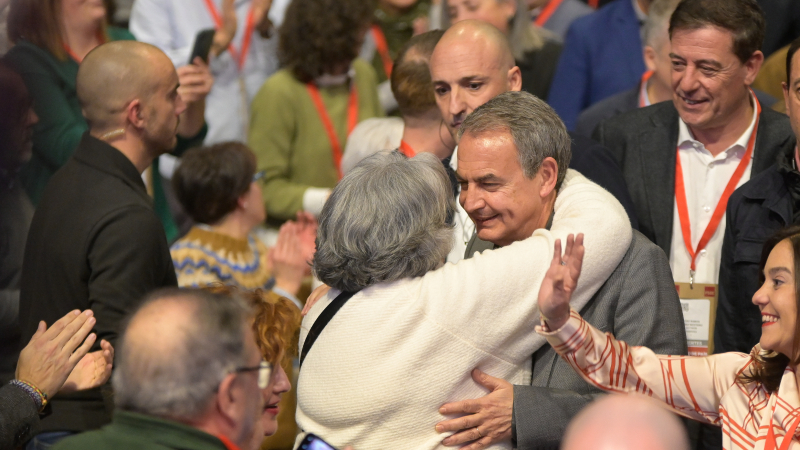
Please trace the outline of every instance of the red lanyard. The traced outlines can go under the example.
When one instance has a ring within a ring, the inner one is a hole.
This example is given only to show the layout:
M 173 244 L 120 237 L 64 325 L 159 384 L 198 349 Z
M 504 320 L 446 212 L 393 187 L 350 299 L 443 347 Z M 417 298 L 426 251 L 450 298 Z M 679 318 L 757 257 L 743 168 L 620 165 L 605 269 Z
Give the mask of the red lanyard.
M 599 5 L 599 0 L 588 0 L 587 2 L 589 6 L 593 7 L 591 8 L 597 9 Z
M 313 83 L 308 83 L 306 86 L 330 141 L 333 158 L 340 180 L 342 176 L 341 167 L 341 162 L 343 153 L 341 145 L 335 131 L 329 115 L 326 110 L 318 89 Z M 358 123 L 358 97 L 357 90 L 353 81 L 353 86 L 351 86 L 348 104 L 348 136 Z
M 414 157 L 416 154 L 416 152 L 406 141 L 402 140 L 401 141 L 399 149 L 400 153 L 401 153 L 410 158 Z
M 693 279 L 696 268 L 696 257 L 705 247 L 716 231 L 726 210 L 727 202 L 741 179 L 750 161 L 755 143 L 761 110 L 760 104 L 755 96 L 751 94 L 756 106 L 756 121 L 749 140 L 745 153 L 729 181 L 700 240 L 696 249 L 692 248 L 691 230 L 681 163 L 679 151 L 676 151 L 675 195 L 684 243 L 691 258 L 690 273 L 690 283 L 693 283 Z
M 227 438 L 225 436 L 221 435 L 215 435 L 223 444 L 226 448 L 228 450 L 240 450 L 238 446 L 237 446 Z
M 643 75 L 641 79 L 640 86 L 640 91 L 639 108 L 647 106 L 647 87 L 646 85 L 651 76 L 653 75 L 654 71 L 648 69 Z
M 386 41 L 385 36 L 381 28 L 376 24 L 371 26 L 371 32 L 376 45 L 376 48 L 382 60 L 386 77 L 391 79 L 391 75 L 393 66 L 393 61 L 390 55 L 388 45 Z
M 542 10 L 536 19 L 534 23 L 538 26 L 543 27 L 558 7 L 559 7 L 563 0 L 551 0 Z
M 240 53 L 237 52 L 232 43 L 228 45 L 228 50 L 236 62 L 239 69 L 241 71 L 246 61 L 252 37 L 255 24 L 254 21 L 254 11 L 252 3 L 246 20 L 245 32 Z M 212 0 L 205 0 L 205 4 L 215 23 L 217 28 L 218 29 L 222 27 L 222 21 L 219 13 L 215 5 Z

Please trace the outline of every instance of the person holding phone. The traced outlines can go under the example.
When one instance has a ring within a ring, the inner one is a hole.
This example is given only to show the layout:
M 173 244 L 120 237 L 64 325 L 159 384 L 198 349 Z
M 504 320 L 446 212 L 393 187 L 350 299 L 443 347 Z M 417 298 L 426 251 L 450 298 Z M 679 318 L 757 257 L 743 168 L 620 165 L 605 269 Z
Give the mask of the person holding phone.
M 209 129 L 204 144 L 209 145 L 225 141 L 246 141 L 250 103 L 262 84 L 278 67 L 275 50 L 275 39 L 270 38 L 273 33 L 273 21 L 280 22 L 276 14 L 270 19 L 270 12 L 273 0 L 137 0 L 131 9 L 130 30 L 137 39 L 154 45 L 166 53 L 177 67 L 186 66 L 197 42 L 208 37 L 207 30 L 211 30 L 211 45 L 206 48 L 206 57 L 216 82 L 207 98 L 206 119 Z

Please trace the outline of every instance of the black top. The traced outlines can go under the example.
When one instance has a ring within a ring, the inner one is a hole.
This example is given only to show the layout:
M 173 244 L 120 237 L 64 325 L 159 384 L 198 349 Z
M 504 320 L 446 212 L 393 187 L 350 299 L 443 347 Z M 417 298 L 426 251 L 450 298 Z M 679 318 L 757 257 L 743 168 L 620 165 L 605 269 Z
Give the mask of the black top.
M 521 70 L 522 86 L 522 90 L 530 93 L 546 101 L 548 96 L 555 71 L 562 49 L 562 44 L 551 40 L 547 39 L 543 47 L 539 49 L 530 51 L 524 54 L 524 59 L 516 61 L 517 65 Z
M 118 150 L 86 133 L 73 156 L 52 178 L 45 189 L 30 228 L 24 257 L 20 299 L 20 324 L 23 342 L 28 342 L 36 329 L 39 320 L 44 320 L 49 325 L 74 309 L 92 309 L 97 320 L 94 330 L 98 338 L 92 350 L 98 350 L 101 338 L 115 345 L 120 321 L 149 292 L 157 288 L 178 285 L 164 231 L 156 214 L 139 173 L 131 161 Z M 104 406 L 99 389 L 57 397 L 51 402 L 52 414 L 43 421 L 43 431 L 80 431 L 97 428 L 110 421 L 111 405 Z

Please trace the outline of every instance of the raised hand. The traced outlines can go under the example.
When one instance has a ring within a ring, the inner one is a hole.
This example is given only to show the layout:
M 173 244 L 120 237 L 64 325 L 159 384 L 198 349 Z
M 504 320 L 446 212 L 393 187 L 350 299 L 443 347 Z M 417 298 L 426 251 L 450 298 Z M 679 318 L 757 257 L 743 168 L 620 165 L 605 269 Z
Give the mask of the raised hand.
M 579 279 L 585 249 L 583 245 L 583 234 L 578 234 L 576 239 L 571 233 L 567 239 L 566 249 L 563 256 L 560 239 L 555 242 L 553 259 L 540 288 L 538 302 L 541 315 L 545 318 L 548 326 L 551 330 L 558 330 L 569 318 L 570 309 L 569 302 Z
M 178 92 L 184 102 L 190 105 L 194 103 L 205 99 L 209 93 L 213 85 L 214 79 L 207 65 L 200 57 L 196 57 L 190 65 L 182 66 L 176 69 L 179 80 L 179 85 Z
M 16 379 L 28 382 L 34 385 L 50 398 L 57 393 L 75 367 L 89 351 L 96 338 L 95 333 L 89 334 L 96 321 L 91 310 L 82 312 L 76 310 L 69 313 L 57 321 L 48 330 L 43 320 L 39 324 L 37 330 L 26 347 L 22 349 L 18 362 L 15 375 Z
M 307 315 L 310 310 L 317 301 L 328 293 L 331 289 L 329 285 L 322 284 L 315 289 L 309 296 L 301 312 L 302 317 L 303 316 Z
M 316 248 L 315 243 L 318 225 L 317 221 L 312 214 L 304 211 L 297 212 L 298 236 L 300 241 L 301 253 L 308 263 L 310 268 Z
M 281 226 L 276 244 L 270 251 L 269 258 L 276 282 L 276 286 L 296 296 L 303 278 L 309 270 L 307 259 L 302 253 L 300 239 L 298 235 L 299 231 L 299 224 L 290 221 L 285 223 Z
M 216 30 L 213 39 L 210 53 L 214 56 L 218 56 L 228 48 L 236 33 L 238 27 L 237 22 L 236 10 L 234 4 L 235 0 L 222 0 L 222 7 L 221 16 L 222 22 L 222 26 Z
M 84 356 L 72 371 L 64 384 L 58 392 L 65 393 L 89 389 L 101 386 L 107 382 L 111 375 L 114 355 L 114 348 L 107 340 L 101 340 L 101 350 L 89 353 Z

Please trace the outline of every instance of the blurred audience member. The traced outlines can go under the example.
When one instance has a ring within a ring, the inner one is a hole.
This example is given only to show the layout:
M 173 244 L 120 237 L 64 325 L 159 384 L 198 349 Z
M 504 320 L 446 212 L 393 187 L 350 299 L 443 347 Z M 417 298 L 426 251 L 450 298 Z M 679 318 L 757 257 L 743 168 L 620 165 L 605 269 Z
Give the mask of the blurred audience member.
M 190 63 L 191 54 L 198 32 L 205 29 L 216 29 L 214 35 L 208 62 L 211 73 L 214 77 L 214 84 L 206 99 L 205 119 L 208 125 L 208 133 L 205 139 L 206 145 L 232 140 L 245 141 L 247 136 L 250 102 L 268 77 L 277 70 L 277 64 L 275 39 L 268 39 L 274 32 L 268 15 L 273 0 L 210 0 L 203 2 L 196 0 L 136 0 L 131 10 L 130 29 L 138 40 L 157 46 L 168 55 L 176 67 L 182 67 Z
M 173 179 L 174 190 L 184 209 L 198 223 L 185 236 L 172 245 L 171 253 L 178 279 L 178 285 L 182 287 L 202 287 L 214 283 L 230 284 L 243 289 L 272 289 L 298 303 L 296 296 L 303 278 L 310 273 L 310 262 L 313 255 L 316 227 L 311 218 L 300 223 L 287 222 L 281 228 L 276 246 L 271 252 L 252 232 L 255 227 L 264 223 L 266 217 L 259 180 L 263 173 L 257 173 L 255 156 L 246 145 L 235 141 L 189 151 L 183 157 Z
M 81 108 L 76 93 L 76 76 L 79 64 L 91 50 L 104 42 L 134 39 L 127 30 L 106 26 L 106 10 L 103 1 L 45 0 L 11 0 L 8 35 L 15 45 L 5 56 L 4 60 L 22 76 L 34 101 L 34 108 L 40 120 L 34 128 L 32 159 L 23 168 L 20 174 L 24 187 L 34 204 L 38 204 L 48 180 L 74 153 L 84 133 L 89 127 L 81 112 Z M 212 83 L 207 67 L 201 62 L 180 69 L 181 92 L 189 106 L 180 123 L 177 134 L 188 139 L 201 137 L 204 132 L 204 97 Z M 155 192 L 158 204 L 159 193 Z
M 30 159 L 32 150 L 32 129 L 38 119 L 33 109 L 32 102 L 22 78 L 5 64 L 0 63 L 0 110 L 0 185 L 0 383 L 4 383 L 13 377 L 20 347 L 20 332 L 18 320 L 19 310 L 19 292 L 25 243 L 34 211 L 33 206 L 21 186 L 18 175 L 22 165 Z
M 445 0 L 443 4 L 447 11 L 447 16 L 452 24 L 465 20 L 472 19 L 478 20 L 491 24 L 501 31 L 508 39 L 514 59 L 521 72 L 521 89 L 547 100 L 556 67 L 562 47 L 550 33 L 531 23 L 524 0 Z
M 20 323 L 23 340 L 35 334 L 39 320 L 54 321 L 70 310 L 91 308 L 97 317 L 96 334 L 115 345 L 120 319 L 148 292 L 159 287 L 178 285 L 165 235 L 140 176 L 157 156 L 175 147 L 179 116 L 187 108 L 178 92 L 178 76 L 170 60 L 159 50 L 151 45 L 130 41 L 117 41 L 98 46 L 85 57 L 77 74 L 77 94 L 91 129 L 83 135 L 76 153 L 48 184 L 33 218 L 25 251 L 20 298 Z M 46 444 L 66 434 L 100 427 L 110 420 L 111 410 L 106 410 L 100 390 L 94 390 L 75 396 L 54 400 L 51 414 L 42 421 L 44 436 L 37 441 Z
M 4 55 L 11 47 L 11 43 L 8 37 L 7 27 L 7 23 L 9 11 L 10 0 L 0 0 L 0 56 Z
M 643 395 L 616 395 L 612 394 L 596 401 L 580 412 L 570 424 L 564 437 L 562 450 L 638 450 L 642 449 L 659 450 L 690 450 L 688 436 L 679 419 L 656 401 Z
M 403 46 L 394 62 L 394 69 L 391 79 L 391 87 L 398 102 L 402 118 L 374 118 L 363 121 L 354 129 L 349 138 L 342 161 L 342 171 L 345 175 L 364 158 L 379 151 L 397 149 L 408 157 L 413 157 L 419 152 L 431 152 L 441 160 L 449 159 L 455 144 L 443 121 L 434 97 L 429 65 L 430 56 L 444 31 L 434 30 L 413 37 Z
M 794 144 L 793 134 L 787 117 L 761 105 L 750 88 L 763 61 L 763 55 L 759 49 L 764 35 L 764 16 L 755 0 L 684 0 L 677 7 L 670 20 L 673 102 L 665 102 L 619 115 L 600 124 L 593 135 L 611 150 L 619 162 L 635 205 L 641 231 L 668 254 L 675 281 L 717 284 L 725 228 L 724 211 L 733 190 L 774 163 L 777 155 L 790 151 Z
M 766 21 L 766 30 L 762 50 L 767 58 L 775 52 L 788 45 L 796 38 L 800 35 L 800 2 L 793 0 L 758 0 L 758 2 L 764 12 Z
M 782 77 L 790 81 L 782 84 L 785 103 L 794 135 L 778 155 L 777 163 L 753 178 L 732 195 L 726 211 L 727 224 L 721 253 L 719 297 L 714 332 L 715 353 L 734 351 L 747 352 L 758 342 L 762 332 L 762 318 L 758 306 L 753 305 L 752 300 L 764 277 L 758 267 L 763 261 L 762 247 L 769 237 L 780 229 L 795 224 L 800 224 L 800 174 L 798 170 L 800 158 L 796 144 L 797 139 L 800 135 L 800 37 L 788 48 L 784 62 L 788 66 Z
M 579 113 L 593 104 L 610 96 L 636 86 L 646 69 L 642 55 L 642 25 L 645 20 L 651 0 L 616 0 L 594 13 L 574 21 L 567 33 L 548 101 L 555 109 L 570 130 L 574 130 Z
M 405 43 L 414 35 L 428 31 L 430 0 L 378 0 L 374 16 L 374 22 L 366 36 L 359 56 L 367 61 L 371 61 L 378 77 L 378 92 L 381 104 L 386 112 L 392 112 L 397 109 L 398 105 L 393 95 L 390 82 L 393 64 Z
M 286 374 L 279 363 L 283 354 L 283 328 L 271 322 L 280 319 L 273 308 L 265 308 L 258 314 L 273 327 L 265 330 L 269 354 L 260 349 L 254 331 L 262 325 L 254 323 L 254 307 L 238 295 L 212 294 L 204 291 L 168 289 L 151 294 L 128 320 L 123 330 L 113 380 L 115 411 L 112 424 L 100 430 L 80 434 L 60 442 L 54 449 L 79 449 L 118 450 L 130 448 L 258 450 L 265 434 L 273 434 L 276 428 L 276 407 L 282 393 L 290 388 Z
M 531 18 L 535 24 L 554 33 L 563 42 L 569 27 L 574 20 L 592 13 L 593 9 L 579 0 L 526 0 L 527 6 L 530 12 Z
M 647 71 L 642 76 L 639 84 L 631 89 L 611 96 L 593 105 L 579 114 L 575 131 L 585 136 L 590 136 L 597 125 L 602 121 L 622 113 L 672 99 L 672 63 L 670 57 L 669 24 L 670 17 L 680 0 L 651 0 L 649 11 L 643 30 L 643 39 L 644 45 L 643 56 Z
M 111 376 L 114 350 L 106 340 L 101 342 L 102 350 L 87 353 L 96 339 L 95 333 L 89 334 L 95 322 L 92 311 L 87 310 L 82 314 L 76 310 L 68 313 L 47 329 L 45 323 L 41 322 L 30 342 L 20 353 L 14 381 L 0 388 L 0 450 L 12 450 L 20 447 L 39 430 L 39 416 L 55 394 L 89 389 L 105 384 Z
M 355 0 L 293 0 L 287 9 L 284 22 L 279 31 L 279 58 L 285 67 L 267 80 L 253 100 L 248 143 L 257 156 L 259 170 L 264 170 L 263 195 L 269 216 L 280 221 L 291 219 L 301 210 L 318 216 L 330 192 L 341 176 L 341 159 L 348 135 L 360 120 L 383 115 L 376 91 L 377 81 L 375 73 L 369 63 L 356 58 L 374 13 L 373 1 Z
M 287 382 L 294 379 L 294 361 L 296 360 L 298 339 L 301 318 L 298 309 L 287 300 L 272 292 L 258 290 L 245 292 L 230 286 L 211 286 L 204 289 L 215 294 L 240 295 L 250 302 L 253 306 L 255 314 L 253 325 L 256 342 L 265 360 L 272 364 L 274 369 L 283 371 L 282 377 L 286 377 Z M 294 387 L 281 383 L 275 383 L 269 393 L 270 397 L 265 400 L 267 408 L 262 418 L 266 437 L 260 448 L 271 449 L 293 449 L 298 427 L 295 422 L 296 394 Z
M 776 51 L 765 60 L 752 86 L 754 88 L 765 92 L 776 98 L 783 98 L 784 94 L 783 84 L 787 82 L 787 55 L 790 46 L 789 45 Z M 786 102 L 778 102 L 772 107 L 781 112 L 786 112 Z

